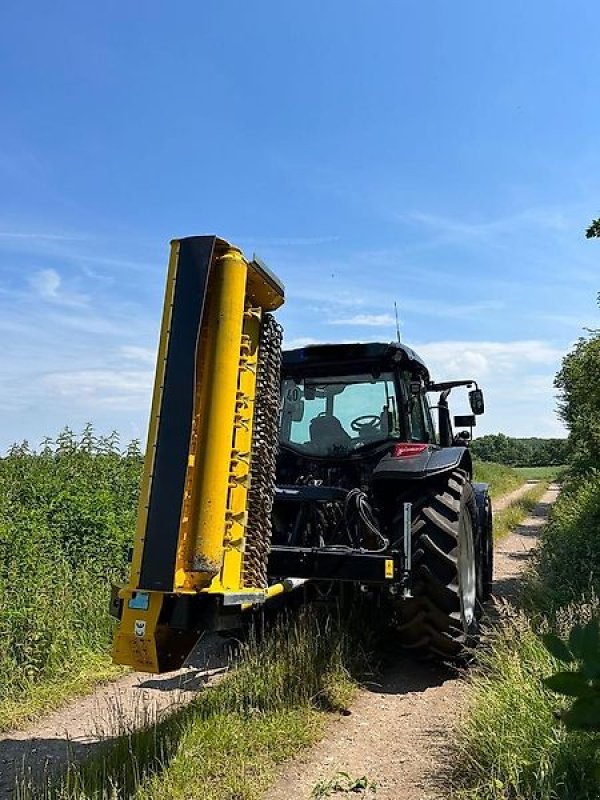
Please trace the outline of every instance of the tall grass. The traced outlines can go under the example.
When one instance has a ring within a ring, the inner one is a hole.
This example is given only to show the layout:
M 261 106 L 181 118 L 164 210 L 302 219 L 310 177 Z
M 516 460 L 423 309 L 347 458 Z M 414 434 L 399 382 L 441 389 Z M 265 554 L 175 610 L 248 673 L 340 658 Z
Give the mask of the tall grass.
M 39 453 L 31 452 L 26 444 L 13 448 L 0 464 L 0 729 L 6 728 L 63 699 L 69 693 L 87 688 L 95 679 L 115 672 L 107 655 L 112 623 L 107 612 L 110 583 L 123 577 L 134 524 L 141 463 L 139 448 L 134 444 L 121 454 L 117 437 L 97 438 L 89 427 L 80 438 L 67 429 L 54 441 L 47 440 Z
M 80 765 L 72 764 L 64 777 L 39 784 L 22 782 L 19 793 L 20 800 L 113 800 L 129 798 L 152 800 L 183 800 L 194 796 L 209 800 L 256 800 L 267 787 L 277 763 L 319 737 L 324 721 L 324 711 L 338 711 L 345 708 L 354 691 L 354 676 L 370 668 L 367 647 L 370 638 L 362 628 L 359 636 L 349 624 L 327 614 L 320 615 L 309 609 L 292 619 L 284 620 L 263 639 L 252 638 L 242 646 L 237 666 L 218 684 L 205 690 L 191 703 L 157 724 L 144 727 L 110 742 L 94 757 Z
M 531 486 L 524 495 L 521 496 L 505 508 L 494 514 L 494 538 L 496 542 L 507 535 L 517 527 L 535 508 L 546 491 L 548 487 L 547 481 L 541 481 Z
M 556 671 L 558 666 L 543 645 L 537 631 L 522 613 L 511 612 L 492 636 L 480 657 L 480 666 L 470 680 L 470 712 L 461 732 L 456 761 L 459 765 L 457 779 L 465 788 L 457 793 L 458 797 L 473 800 L 590 800 L 599 796 L 600 780 L 598 773 L 598 738 L 588 734 L 568 733 L 555 717 L 563 702 L 556 696 L 543 688 L 542 679 Z M 582 616 L 582 606 L 574 606 L 562 613 L 565 632 Z

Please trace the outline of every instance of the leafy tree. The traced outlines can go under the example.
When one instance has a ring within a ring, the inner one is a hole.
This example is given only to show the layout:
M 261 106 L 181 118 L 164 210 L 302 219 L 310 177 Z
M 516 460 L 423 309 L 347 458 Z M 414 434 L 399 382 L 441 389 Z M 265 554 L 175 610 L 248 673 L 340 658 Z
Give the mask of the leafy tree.
M 569 431 L 569 441 L 573 458 L 573 467 L 578 472 L 584 472 L 600 466 L 600 330 L 590 330 L 588 335 L 579 339 L 572 351 L 564 357 L 561 369 L 555 378 L 555 385 L 560 391 L 559 412 L 566 424 Z
M 600 218 L 596 218 L 598 219 L 593 220 L 589 227 L 587 228 L 586 233 L 586 238 L 600 238 Z
M 471 444 L 471 449 L 474 455 L 481 460 L 498 462 L 512 466 L 557 466 L 565 464 L 568 459 L 568 448 L 567 441 L 563 439 L 543 439 L 535 437 L 527 438 L 515 438 L 499 433 L 476 438 Z

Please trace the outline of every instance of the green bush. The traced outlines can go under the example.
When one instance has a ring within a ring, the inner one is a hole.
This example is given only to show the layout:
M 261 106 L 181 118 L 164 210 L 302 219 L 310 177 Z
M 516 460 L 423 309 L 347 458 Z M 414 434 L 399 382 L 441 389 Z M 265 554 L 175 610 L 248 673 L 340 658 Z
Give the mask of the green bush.
M 541 534 L 540 545 L 535 555 L 534 566 L 526 591 L 527 605 L 531 612 L 553 614 L 556 609 L 572 602 L 582 596 L 600 595 L 600 474 L 593 474 L 584 479 L 572 479 L 564 488 L 553 509 L 550 521 Z
M 562 669 L 544 680 L 546 688 L 572 699 L 572 704 L 559 715 L 562 722 L 571 730 L 582 730 L 600 732 L 600 626 L 597 618 L 593 618 L 585 624 L 578 624 L 572 627 L 568 637 L 563 639 L 550 632 L 542 638 L 547 649 L 561 664 Z
M 55 680 L 79 673 L 91 659 L 101 657 L 108 663 L 108 646 L 112 626 L 107 610 L 111 582 L 124 578 L 127 553 L 133 534 L 142 458 L 136 443 L 121 454 L 116 436 L 96 438 L 89 427 L 79 439 L 67 429 L 54 442 L 47 440 L 39 453 L 32 452 L 26 444 L 13 448 L 0 462 L 0 657 L 0 729 L 15 720 L 16 708 L 27 714 L 28 704 L 39 690 Z
M 569 431 L 569 459 L 574 470 L 583 475 L 591 469 L 597 469 L 600 465 L 600 330 L 590 330 L 587 336 L 580 338 L 572 350 L 564 357 L 561 368 L 555 379 L 555 385 L 560 391 L 559 411 Z

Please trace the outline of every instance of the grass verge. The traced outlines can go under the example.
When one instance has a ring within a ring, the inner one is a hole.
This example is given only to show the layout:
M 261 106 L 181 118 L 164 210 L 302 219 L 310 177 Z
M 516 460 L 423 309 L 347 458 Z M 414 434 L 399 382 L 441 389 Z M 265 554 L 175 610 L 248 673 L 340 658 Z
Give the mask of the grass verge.
M 568 733 L 555 718 L 555 713 L 562 705 L 562 701 L 543 687 L 541 680 L 556 671 L 558 666 L 543 645 L 536 629 L 523 613 L 508 610 L 502 623 L 490 637 L 480 657 L 480 665 L 469 681 L 470 710 L 460 734 L 455 761 L 459 765 L 455 779 L 459 787 L 453 796 L 467 800 L 597 800 L 600 787 L 598 779 L 598 737 L 579 733 Z M 577 620 L 593 612 L 592 606 L 572 606 L 562 614 L 562 626 L 566 633 Z
M 541 481 L 537 484 L 534 484 L 526 494 L 517 499 L 504 509 L 498 512 L 494 513 L 494 539 L 497 541 L 504 537 L 520 524 L 534 509 L 547 489 L 548 485 L 548 481 Z
M 600 796 L 600 735 L 591 733 L 568 732 L 554 715 L 562 705 L 562 698 L 544 689 L 542 679 L 565 667 L 556 663 L 543 646 L 540 634 L 549 629 L 564 638 L 575 625 L 600 615 L 600 538 L 600 474 L 594 473 L 583 480 L 570 480 L 553 508 L 549 523 L 543 530 L 531 570 L 526 576 L 523 596 L 524 612 L 509 611 L 489 640 L 488 646 L 481 655 L 480 666 L 469 679 L 470 710 L 461 733 L 456 761 L 461 765 L 457 775 L 457 797 L 486 800 L 595 800 Z
M 70 670 L 66 670 L 62 676 L 55 676 L 40 682 L 21 680 L 17 699 L 9 696 L 2 699 L 0 703 L 0 732 L 18 728 L 35 719 L 41 714 L 57 708 L 73 698 L 87 694 L 99 684 L 116 679 L 125 672 L 124 668 L 112 664 L 108 655 L 88 652 L 81 655 Z
M 61 779 L 34 784 L 30 781 L 21 781 L 19 800 L 46 798 L 54 800 L 109 800 L 131 798 L 151 800 L 183 800 L 192 797 L 215 800 L 257 800 L 272 781 L 276 765 L 319 738 L 328 712 L 340 712 L 351 701 L 356 685 L 354 675 L 368 668 L 368 660 L 362 639 L 344 624 L 308 610 L 285 625 L 280 625 L 261 642 L 253 640 L 243 646 L 239 665 L 219 683 L 203 692 L 191 704 L 158 723 L 112 740 L 93 757 L 79 765 L 73 764 Z

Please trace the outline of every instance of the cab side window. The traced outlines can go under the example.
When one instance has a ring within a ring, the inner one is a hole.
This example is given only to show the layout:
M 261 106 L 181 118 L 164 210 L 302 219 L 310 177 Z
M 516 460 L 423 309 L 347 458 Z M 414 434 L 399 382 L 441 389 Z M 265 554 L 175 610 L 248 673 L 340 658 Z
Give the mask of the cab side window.
M 413 376 L 406 371 L 403 375 L 407 393 L 407 402 L 409 429 L 408 432 L 410 441 L 417 442 L 428 442 L 428 437 L 424 413 L 421 397 L 422 393 L 413 391 L 415 382 Z
M 437 443 L 438 441 L 437 433 L 427 395 L 423 392 L 421 395 L 421 404 L 423 409 L 423 413 L 426 431 L 429 437 L 428 441 L 431 443 Z

